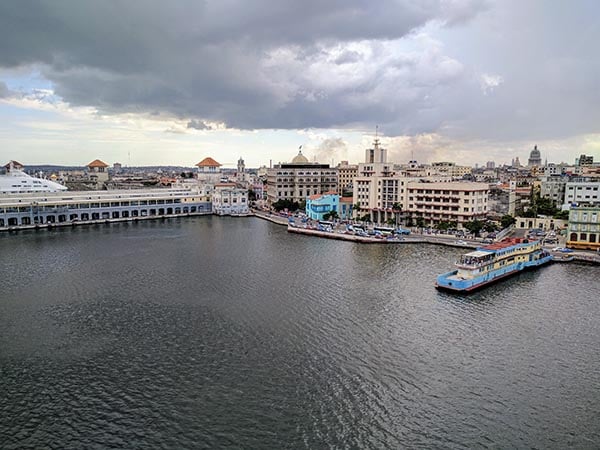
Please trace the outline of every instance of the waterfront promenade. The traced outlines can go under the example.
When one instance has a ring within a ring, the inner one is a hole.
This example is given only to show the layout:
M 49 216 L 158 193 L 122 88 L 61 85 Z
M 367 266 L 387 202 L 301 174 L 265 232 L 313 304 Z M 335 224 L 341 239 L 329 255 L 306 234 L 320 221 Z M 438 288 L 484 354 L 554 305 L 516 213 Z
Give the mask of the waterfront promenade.
M 470 249 L 474 249 L 486 245 L 483 238 L 469 239 L 457 239 L 456 236 L 441 233 L 437 234 L 422 233 L 417 230 L 412 230 L 412 234 L 398 239 L 388 239 L 382 238 L 357 236 L 352 234 L 345 233 L 345 227 L 338 226 L 332 231 L 322 231 L 317 229 L 304 226 L 291 226 L 288 217 L 277 214 L 256 210 L 252 212 L 254 216 L 271 222 L 279 225 L 286 226 L 289 232 L 328 239 L 343 240 L 360 243 L 379 244 L 410 244 L 425 243 Z M 573 256 L 573 261 L 585 262 L 595 264 L 600 264 L 600 255 L 595 252 L 578 250 L 567 254 Z M 546 249 L 555 256 L 564 256 L 565 253 L 550 250 L 556 246 L 547 245 Z

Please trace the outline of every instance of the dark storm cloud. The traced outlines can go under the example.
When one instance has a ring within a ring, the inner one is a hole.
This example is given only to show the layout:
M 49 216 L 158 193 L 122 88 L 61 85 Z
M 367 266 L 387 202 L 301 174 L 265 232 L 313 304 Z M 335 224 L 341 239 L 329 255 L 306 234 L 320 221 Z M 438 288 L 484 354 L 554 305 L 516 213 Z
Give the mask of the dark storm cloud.
M 159 111 L 177 116 L 224 122 L 233 127 L 252 128 L 293 128 L 297 127 L 343 125 L 348 115 L 364 121 L 359 111 L 342 112 L 340 120 L 335 117 L 331 108 L 340 107 L 342 92 L 328 92 L 312 85 L 311 81 L 298 76 L 297 71 L 328 55 L 324 47 L 363 40 L 398 39 L 431 20 L 455 20 L 455 15 L 464 15 L 464 4 L 470 5 L 470 14 L 476 14 L 479 2 L 438 0 L 419 2 L 390 0 L 379 2 L 353 0 L 321 1 L 274 1 L 260 0 L 249 2 L 230 0 L 215 2 L 187 1 L 165 2 L 132 1 L 86 2 L 25 0 L 0 3 L 0 66 L 9 67 L 38 64 L 43 74 L 54 83 L 56 93 L 72 104 L 94 106 L 105 112 L 138 112 Z M 346 51 L 330 57 L 339 61 L 361 58 L 357 52 Z M 318 90 L 333 102 L 311 100 Z M 280 59 L 282 50 L 291 52 L 290 60 Z M 317 109 L 333 104 L 319 115 Z
M 581 9 L 541 2 L 487 4 L 484 0 L 368 1 L 364 0 L 306 1 L 160 1 L 122 0 L 89 2 L 27 0 L 16 2 L 0 2 L 0 67 L 36 66 L 53 84 L 55 93 L 73 105 L 94 106 L 104 113 L 119 112 L 157 113 L 188 120 L 188 128 L 206 129 L 207 123 L 220 122 L 238 128 L 373 127 L 377 122 L 388 135 L 442 132 L 463 138 L 472 135 L 494 139 L 522 137 L 557 132 L 588 132 L 598 126 L 598 79 L 594 45 L 600 36 L 593 20 L 594 3 L 582 3 Z M 441 42 L 419 33 L 428 22 L 445 24 L 441 34 L 465 35 L 463 42 Z

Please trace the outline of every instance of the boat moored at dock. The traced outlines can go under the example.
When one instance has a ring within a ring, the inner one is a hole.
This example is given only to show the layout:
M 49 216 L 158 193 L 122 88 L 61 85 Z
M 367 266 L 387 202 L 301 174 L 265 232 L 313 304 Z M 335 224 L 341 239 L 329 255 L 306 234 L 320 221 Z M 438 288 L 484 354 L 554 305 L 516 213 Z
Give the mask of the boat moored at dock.
M 456 264 L 457 269 L 437 276 L 436 287 L 439 289 L 457 292 L 469 292 L 485 286 L 504 278 L 527 269 L 538 267 L 553 260 L 552 255 L 542 248 L 542 243 L 538 240 L 516 239 L 506 239 L 497 243 L 478 248 L 474 251 L 464 254 Z

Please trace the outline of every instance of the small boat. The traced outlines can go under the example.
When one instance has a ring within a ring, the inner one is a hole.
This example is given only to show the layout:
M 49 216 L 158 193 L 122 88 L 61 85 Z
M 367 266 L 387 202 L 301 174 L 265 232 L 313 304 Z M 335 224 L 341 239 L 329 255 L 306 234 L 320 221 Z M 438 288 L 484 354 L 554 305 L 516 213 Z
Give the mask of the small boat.
M 478 248 L 474 251 L 464 254 L 456 264 L 457 268 L 450 272 L 439 275 L 435 284 L 438 289 L 456 292 L 470 292 L 527 269 L 536 268 L 553 260 L 553 256 L 542 248 L 541 241 L 524 239 L 505 239 L 497 243 Z
M 569 262 L 574 260 L 574 255 L 570 254 L 560 253 L 558 254 L 553 254 L 553 262 Z

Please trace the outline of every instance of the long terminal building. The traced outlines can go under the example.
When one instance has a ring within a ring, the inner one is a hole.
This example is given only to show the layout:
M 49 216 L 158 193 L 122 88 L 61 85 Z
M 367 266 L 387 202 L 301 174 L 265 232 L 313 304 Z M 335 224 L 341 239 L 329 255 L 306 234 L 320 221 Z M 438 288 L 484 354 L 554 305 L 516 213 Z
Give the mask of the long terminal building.
M 149 189 L 145 190 L 81 191 L 46 192 L 10 194 L 0 197 L 0 230 L 4 230 L 34 228 L 117 221 L 139 220 L 153 218 L 211 214 L 212 210 L 211 203 L 207 197 L 190 189 Z

